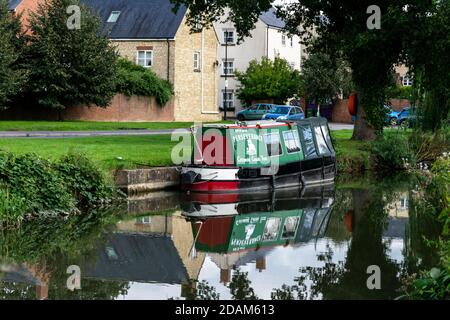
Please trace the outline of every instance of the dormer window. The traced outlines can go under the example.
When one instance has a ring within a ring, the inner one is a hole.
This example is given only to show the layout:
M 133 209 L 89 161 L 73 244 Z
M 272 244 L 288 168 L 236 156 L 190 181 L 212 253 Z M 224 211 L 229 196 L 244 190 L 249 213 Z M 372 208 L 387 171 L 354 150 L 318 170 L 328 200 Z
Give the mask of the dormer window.
M 121 12 L 119 11 L 112 11 L 107 21 L 109 23 L 113 23 L 117 22 L 117 21 L 119 17 Z

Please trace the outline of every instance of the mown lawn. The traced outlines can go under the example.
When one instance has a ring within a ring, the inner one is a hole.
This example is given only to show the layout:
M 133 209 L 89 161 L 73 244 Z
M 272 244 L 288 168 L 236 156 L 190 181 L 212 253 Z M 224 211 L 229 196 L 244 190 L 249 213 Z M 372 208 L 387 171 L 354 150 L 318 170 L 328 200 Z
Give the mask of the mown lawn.
M 95 162 L 103 171 L 111 171 L 116 168 L 133 168 L 145 166 L 163 166 L 171 164 L 171 148 L 177 143 L 171 141 L 170 135 L 151 135 L 147 136 L 121 136 L 93 137 L 50 139 L 34 138 L 0 138 L 0 150 L 8 151 L 19 154 L 28 153 L 34 153 L 42 157 L 52 159 L 57 159 L 63 155 L 71 152 L 82 153 Z
M 171 141 L 170 135 L 150 135 L 148 136 L 119 136 L 97 137 L 63 138 L 54 139 L 32 138 L 0 138 L 0 150 L 16 153 L 34 153 L 45 158 L 56 159 L 69 152 L 82 153 L 94 161 L 102 170 L 109 172 L 117 168 L 133 168 L 147 166 L 163 166 L 172 165 L 171 156 L 171 149 L 177 143 Z M 364 142 L 350 140 L 353 130 L 341 130 L 332 132 L 337 152 L 339 165 L 341 170 L 348 168 L 352 169 L 356 166 L 365 165 L 369 157 L 368 144 Z
M 194 122 L 101 122 L 79 121 L 0 121 L 0 131 L 84 131 L 107 130 L 154 129 L 163 129 L 184 128 L 189 128 Z

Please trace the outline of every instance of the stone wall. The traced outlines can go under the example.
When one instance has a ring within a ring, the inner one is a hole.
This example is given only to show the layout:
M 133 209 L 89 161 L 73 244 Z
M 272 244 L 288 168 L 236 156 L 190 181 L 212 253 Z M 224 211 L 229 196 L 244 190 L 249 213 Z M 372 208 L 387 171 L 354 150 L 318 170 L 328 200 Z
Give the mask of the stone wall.
M 217 100 L 217 49 L 218 43 L 214 28 L 205 29 L 201 32 L 191 33 L 190 27 L 186 24 L 184 19 L 176 35 L 175 48 L 175 78 L 174 82 L 175 98 L 175 121 L 219 121 L 221 117 L 218 111 Z M 200 52 L 200 70 L 194 70 L 194 51 Z
M 141 50 L 152 50 L 153 54 L 152 65 L 149 69 L 153 71 L 162 79 L 169 80 L 173 85 L 174 81 L 174 72 L 175 50 L 175 42 L 171 40 L 134 41 L 130 40 L 124 41 L 119 41 L 113 40 L 112 43 L 117 49 L 120 55 L 125 58 L 134 63 L 136 63 L 137 50 L 141 47 Z

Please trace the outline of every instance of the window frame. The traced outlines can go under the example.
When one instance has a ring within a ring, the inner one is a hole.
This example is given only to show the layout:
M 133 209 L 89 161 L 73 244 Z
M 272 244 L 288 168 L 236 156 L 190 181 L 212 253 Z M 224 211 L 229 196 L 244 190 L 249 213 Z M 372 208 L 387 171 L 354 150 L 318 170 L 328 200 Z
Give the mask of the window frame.
M 222 66 L 222 75 L 225 76 L 234 76 L 234 70 L 235 72 L 234 63 L 234 59 L 223 59 Z M 224 71 L 230 69 L 230 67 L 226 67 L 227 62 L 228 63 L 232 63 L 232 68 L 231 66 L 232 72 L 227 73 L 227 72 Z
M 151 68 L 153 65 L 153 50 L 136 50 L 136 64 L 145 68 Z M 150 65 L 145 64 L 146 60 L 147 62 L 147 57 L 148 53 L 150 53 L 150 57 L 149 62 L 150 60 Z M 144 52 L 144 57 L 143 59 L 139 58 L 139 54 L 140 52 Z M 139 62 L 140 60 L 144 60 L 144 65 L 140 64 Z
M 227 104 L 227 109 L 234 108 L 234 91 L 230 89 L 227 89 L 226 92 L 223 88 L 222 93 L 222 106 L 223 108 L 226 102 Z M 231 100 L 224 96 L 226 95 L 224 94 L 231 95 Z M 231 101 L 231 106 L 230 104 Z
M 193 68 L 194 66 L 194 71 L 201 71 L 201 60 L 200 51 L 196 50 L 194 52 L 194 63 Z M 197 60 L 196 58 L 197 56 Z
M 281 43 L 284 48 L 286 45 L 286 35 L 284 34 L 282 34 L 281 39 Z
M 112 10 L 107 20 L 107 23 L 116 23 L 119 18 L 121 14 L 121 11 L 115 10 L 113 12 Z M 115 17 L 115 19 L 111 19 L 114 17 Z
M 236 33 L 234 29 L 223 29 L 223 38 L 224 44 L 228 44 L 229 45 L 231 44 L 235 44 L 235 38 Z M 229 36 L 230 32 L 232 35 L 232 37 Z M 231 37 L 232 41 L 228 41 Z

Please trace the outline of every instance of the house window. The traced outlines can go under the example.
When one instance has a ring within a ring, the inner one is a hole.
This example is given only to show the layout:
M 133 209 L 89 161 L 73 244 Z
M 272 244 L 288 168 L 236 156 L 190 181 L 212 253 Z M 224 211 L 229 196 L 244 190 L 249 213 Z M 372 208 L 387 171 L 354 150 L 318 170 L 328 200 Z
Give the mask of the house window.
M 138 50 L 137 53 L 136 64 L 145 67 L 150 67 L 152 66 L 153 52 L 150 50 Z
M 282 46 L 286 46 L 286 36 L 283 34 L 281 38 Z
M 200 71 L 200 53 L 199 51 L 195 51 L 194 54 L 194 71 Z
M 234 73 L 234 61 L 232 60 L 223 60 L 223 74 L 226 75 L 233 75 Z
M 151 224 L 151 218 L 150 216 L 146 216 L 144 217 L 140 217 L 136 219 L 136 224 Z
M 402 77 L 401 76 L 401 81 L 403 86 L 411 86 L 413 83 L 411 78 L 407 75 L 406 75 Z
M 293 37 L 290 37 L 290 46 L 292 49 L 293 45 Z
M 230 44 L 234 44 L 235 41 L 234 40 L 235 35 L 233 30 L 224 30 L 224 43 Z
M 120 15 L 121 12 L 119 11 L 112 11 L 107 21 L 109 23 L 115 23 L 118 19 Z
M 225 109 L 225 105 L 227 109 L 233 109 L 234 107 L 234 92 L 229 90 L 225 91 L 227 92 L 223 91 L 223 106 Z

